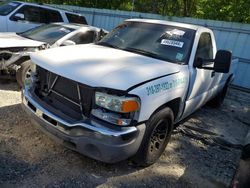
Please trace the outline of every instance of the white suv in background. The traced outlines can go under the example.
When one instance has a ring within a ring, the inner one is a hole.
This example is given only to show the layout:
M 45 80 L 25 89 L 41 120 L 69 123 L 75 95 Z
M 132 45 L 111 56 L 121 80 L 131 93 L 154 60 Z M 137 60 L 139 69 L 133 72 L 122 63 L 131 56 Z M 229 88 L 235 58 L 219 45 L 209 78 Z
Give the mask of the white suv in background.
M 74 23 L 87 24 L 85 17 L 79 14 L 74 13 L 63 10 L 57 9 L 39 4 L 28 3 L 15 1 L 16 2 L 9 2 L 0 6 L 0 32 L 22 32 L 27 30 L 38 26 L 45 23 L 45 24 L 57 22 Z

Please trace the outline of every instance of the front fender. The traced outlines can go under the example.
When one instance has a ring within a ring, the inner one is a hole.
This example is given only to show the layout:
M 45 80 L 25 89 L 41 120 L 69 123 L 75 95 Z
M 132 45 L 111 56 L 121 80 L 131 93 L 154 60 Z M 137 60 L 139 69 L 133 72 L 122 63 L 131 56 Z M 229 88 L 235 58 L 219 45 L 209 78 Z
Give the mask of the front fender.
M 188 86 L 189 81 L 188 72 L 181 72 L 174 74 L 149 82 L 146 83 L 136 88 L 129 92 L 131 94 L 138 95 L 141 101 L 141 107 L 138 116 L 138 122 L 147 121 L 156 110 L 163 105 L 177 98 L 181 98 L 182 103 L 183 102 Z

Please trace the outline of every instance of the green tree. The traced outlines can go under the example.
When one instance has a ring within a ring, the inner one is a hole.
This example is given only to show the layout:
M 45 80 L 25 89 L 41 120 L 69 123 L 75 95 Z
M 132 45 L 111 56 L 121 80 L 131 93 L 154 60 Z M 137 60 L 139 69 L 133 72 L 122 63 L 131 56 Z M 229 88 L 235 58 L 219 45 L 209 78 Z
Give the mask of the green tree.
M 47 3 L 58 4 L 73 5 L 87 7 L 98 8 L 113 9 L 126 10 L 130 11 L 133 9 L 134 11 L 158 14 L 172 16 L 179 16 L 200 18 L 207 19 L 220 20 L 240 22 L 246 23 L 250 23 L 250 0 L 133 0 L 72 0 L 25 0 L 29 2 Z M 134 1 L 134 7 L 132 6 Z

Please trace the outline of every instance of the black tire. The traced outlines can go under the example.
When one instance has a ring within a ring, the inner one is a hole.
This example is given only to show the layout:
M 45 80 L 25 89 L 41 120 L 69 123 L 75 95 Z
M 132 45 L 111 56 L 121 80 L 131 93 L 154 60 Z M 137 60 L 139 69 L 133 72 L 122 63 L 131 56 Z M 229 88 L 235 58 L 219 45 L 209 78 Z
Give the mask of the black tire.
M 19 66 L 21 66 L 17 71 L 16 75 L 16 79 L 18 84 L 21 88 L 23 88 L 25 81 L 30 75 L 31 68 L 30 70 L 31 65 L 31 61 L 29 60 L 24 62 Z
M 250 159 L 250 144 L 249 144 L 245 146 L 244 145 L 242 152 L 241 159 L 246 160 Z
M 215 97 L 207 103 L 208 105 L 214 108 L 218 108 L 222 105 L 227 93 L 228 88 L 228 84 L 226 83 L 222 90 L 222 91 L 219 92 L 216 96 L 217 97 Z
M 144 136 L 141 144 L 139 149 L 133 158 L 133 163 L 137 166 L 141 166 L 145 167 L 151 165 L 156 162 L 164 151 L 170 139 L 173 128 L 174 115 L 171 109 L 167 107 L 154 114 L 148 121 L 146 124 L 146 128 Z

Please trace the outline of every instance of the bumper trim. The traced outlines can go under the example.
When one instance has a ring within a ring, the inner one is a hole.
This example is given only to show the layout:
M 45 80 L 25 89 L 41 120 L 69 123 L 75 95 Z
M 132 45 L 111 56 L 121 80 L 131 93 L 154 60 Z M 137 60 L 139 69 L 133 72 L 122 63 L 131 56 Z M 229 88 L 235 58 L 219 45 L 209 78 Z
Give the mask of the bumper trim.
M 91 131 L 99 133 L 106 136 L 118 137 L 132 133 L 137 131 L 136 127 L 123 127 L 123 130 L 119 130 L 119 131 L 105 127 L 98 127 L 84 123 L 81 122 L 72 124 L 56 116 L 45 109 L 34 100 L 32 98 L 27 90 L 23 90 L 23 104 L 30 110 L 38 117 L 50 124 L 52 126 L 56 128 L 55 124 L 53 124 L 50 122 L 45 118 L 46 116 L 50 118 L 56 122 L 57 124 L 61 124 L 67 127 L 71 128 L 76 127 L 80 127 L 85 128 Z
M 57 141 L 67 147 L 91 158 L 108 163 L 115 163 L 126 159 L 134 155 L 138 150 L 141 144 L 145 131 L 146 125 L 144 124 L 137 125 L 136 127 L 119 127 L 119 130 L 114 130 L 94 121 L 91 121 L 87 123 L 82 122 L 78 123 L 71 123 L 67 122 L 60 117 L 58 117 L 44 108 L 33 98 L 31 93 L 27 90 L 22 91 L 23 108 L 31 118 L 34 125 L 41 130 L 46 134 L 56 141 Z M 80 132 L 80 134 L 72 135 L 72 131 L 75 132 Z M 77 130 L 80 126 L 81 131 Z M 68 129 L 71 131 L 64 131 Z

